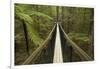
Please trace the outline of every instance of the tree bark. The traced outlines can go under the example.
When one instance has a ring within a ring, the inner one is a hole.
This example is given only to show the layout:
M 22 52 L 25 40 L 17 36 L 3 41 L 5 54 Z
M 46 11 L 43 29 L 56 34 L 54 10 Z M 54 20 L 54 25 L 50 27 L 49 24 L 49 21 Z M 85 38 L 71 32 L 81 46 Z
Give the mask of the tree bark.
M 26 44 L 26 50 L 28 55 L 30 55 L 29 50 L 29 48 L 28 43 L 29 45 L 28 39 L 27 28 L 25 22 L 23 20 L 23 25 L 25 38 Z
M 57 15 L 56 14 L 57 17 L 57 22 L 59 22 L 59 6 L 56 7 Z

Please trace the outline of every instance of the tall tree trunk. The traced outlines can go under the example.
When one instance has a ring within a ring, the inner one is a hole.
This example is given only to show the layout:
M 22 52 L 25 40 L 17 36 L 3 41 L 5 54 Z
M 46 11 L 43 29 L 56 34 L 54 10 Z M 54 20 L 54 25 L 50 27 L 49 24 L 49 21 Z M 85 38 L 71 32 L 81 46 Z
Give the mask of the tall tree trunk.
M 56 14 L 57 17 L 57 22 L 59 22 L 59 6 L 56 7 L 57 15 Z
M 63 26 L 63 27 L 65 30 L 66 32 L 66 25 L 63 24 L 65 24 L 64 19 L 64 7 L 62 7 L 62 17 L 61 22 Z
M 67 18 L 67 31 L 66 29 L 67 35 L 69 33 L 71 28 L 73 27 L 71 27 L 72 17 L 72 12 L 73 12 L 72 8 L 68 8 L 69 16 Z
M 30 55 L 29 50 L 28 42 L 29 44 L 28 39 L 27 28 L 27 27 L 24 21 L 23 20 L 23 25 L 25 38 L 26 44 L 26 50 L 28 55 Z

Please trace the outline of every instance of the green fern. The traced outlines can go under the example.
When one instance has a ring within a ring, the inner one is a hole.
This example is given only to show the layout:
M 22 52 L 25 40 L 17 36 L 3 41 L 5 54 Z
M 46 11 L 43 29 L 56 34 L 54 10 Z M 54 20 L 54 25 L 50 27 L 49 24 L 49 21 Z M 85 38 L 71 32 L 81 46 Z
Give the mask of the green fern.
M 31 25 L 27 24 L 26 23 L 28 32 L 29 37 L 31 40 L 36 46 L 41 44 L 43 41 L 39 36 L 37 32 L 33 29 Z
M 16 18 L 17 16 L 20 20 L 24 20 L 26 24 L 27 23 L 32 24 L 33 22 L 32 18 L 28 15 L 23 13 L 16 13 Z
M 33 11 L 28 15 L 34 16 L 34 15 L 42 17 L 47 18 L 51 20 L 53 20 L 53 18 L 48 15 L 45 14 L 40 12 Z
M 15 8 L 15 13 L 23 12 L 23 8 L 21 8 L 21 7 L 16 5 Z
M 24 21 L 25 25 L 26 23 L 27 28 L 28 36 L 31 41 L 35 44 L 35 46 L 41 45 L 41 44 L 43 41 L 43 39 L 41 39 L 35 28 L 32 27 L 32 26 L 34 22 L 33 23 L 34 18 L 33 20 L 32 16 L 37 16 L 42 17 L 47 19 L 52 20 L 53 18 L 43 13 L 35 11 L 29 11 L 31 10 L 27 11 L 29 10 L 25 11 L 24 9 L 26 8 L 22 8 L 20 5 L 16 5 L 15 8 L 15 17 L 23 21 Z

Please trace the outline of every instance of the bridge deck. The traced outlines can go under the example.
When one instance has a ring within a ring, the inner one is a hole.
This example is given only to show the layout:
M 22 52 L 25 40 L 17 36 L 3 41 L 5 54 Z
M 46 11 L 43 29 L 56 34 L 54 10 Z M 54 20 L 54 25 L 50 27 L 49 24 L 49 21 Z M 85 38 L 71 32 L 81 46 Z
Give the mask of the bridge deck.
M 62 63 L 63 62 L 62 51 L 61 46 L 60 33 L 58 24 L 57 23 L 57 27 L 56 30 L 57 28 L 56 35 L 55 45 L 54 54 L 53 63 Z

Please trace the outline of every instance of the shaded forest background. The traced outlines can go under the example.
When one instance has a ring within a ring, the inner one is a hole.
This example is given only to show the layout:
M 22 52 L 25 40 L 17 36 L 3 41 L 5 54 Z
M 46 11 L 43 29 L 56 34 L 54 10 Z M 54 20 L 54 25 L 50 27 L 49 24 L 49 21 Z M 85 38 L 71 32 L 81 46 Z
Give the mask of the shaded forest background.
M 14 12 L 15 18 L 15 64 L 20 64 L 34 51 L 42 44 L 52 29 L 55 24 L 56 21 L 60 22 L 65 31 L 73 41 L 81 47 L 84 51 L 88 53 L 89 56 L 94 57 L 93 53 L 94 47 L 93 40 L 94 42 L 94 17 L 94 9 L 92 8 L 73 7 L 71 7 L 51 6 L 43 5 L 19 4 L 15 4 L 15 14 Z

